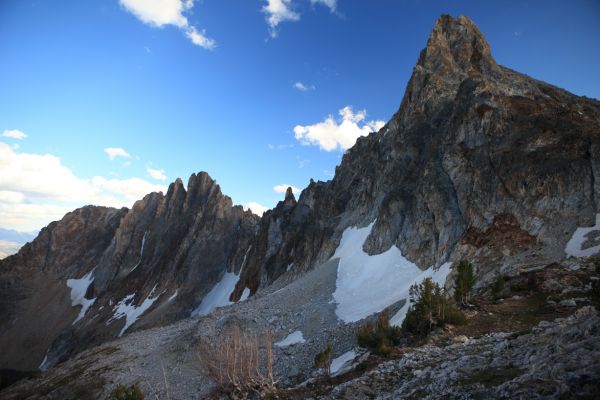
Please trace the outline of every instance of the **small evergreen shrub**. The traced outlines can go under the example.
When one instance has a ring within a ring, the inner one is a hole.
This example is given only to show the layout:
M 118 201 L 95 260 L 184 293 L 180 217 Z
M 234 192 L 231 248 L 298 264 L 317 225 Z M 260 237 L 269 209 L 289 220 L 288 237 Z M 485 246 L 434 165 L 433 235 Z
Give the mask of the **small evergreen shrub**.
M 357 335 L 358 344 L 362 347 L 368 348 L 376 354 L 382 356 L 387 356 L 391 351 L 393 347 L 399 345 L 402 337 L 402 332 L 401 328 L 390 325 L 389 318 L 389 312 L 386 308 L 378 317 L 375 323 L 368 322 L 358 328 Z
M 118 384 L 115 388 L 111 393 L 108 400 L 144 400 L 144 397 L 139 387 L 138 382 L 128 387 L 122 384 Z
M 504 292 L 507 288 L 506 283 L 508 279 L 505 275 L 501 275 L 497 277 L 492 286 L 491 293 L 492 291 L 492 296 L 494 299 L 498 299 L 502 297 Z
M 331 369 L 331 361 L 332 347 L 331 343 L 328 343 L 327 348 L 322 351 L 315 356 L 314 363 L 314 367 L 325 370 L 327 375 L 330 375 Z
M 419 336 L 425 336 L 437 326 L 442 326 L 447 323 L 458 325 L 465 323 L 466 321 L 464 314 L 459 310 L 441 287 L 430 278 L 426 278 L 422 283 L 411 286 L 410 293 L 411 305 L 408 310 L 402 325 L 402 330 L 407 333 L 413 334 Z
M 470 299 L 470 293 L 473 287 L 474 283 L 474 277 L 472 264 L 469 261 L 463 260 L 457 265 L 457 273 L 455 281 L 455 298 L 458 303 L 467 303 Z

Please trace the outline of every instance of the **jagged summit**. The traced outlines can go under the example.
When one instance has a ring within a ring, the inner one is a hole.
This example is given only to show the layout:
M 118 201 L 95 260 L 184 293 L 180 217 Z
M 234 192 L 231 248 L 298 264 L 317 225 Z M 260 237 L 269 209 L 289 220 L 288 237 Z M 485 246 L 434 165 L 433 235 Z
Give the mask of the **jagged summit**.
M 498 67 L 492 56 L 489 45 L 480 30 L 468 17 L 460 16 L 455 19 L 448 15 L 442 15 L 436 22 L 425 47 L 421 53 L 417 65 L 433 73 L 449 76 L 454 74 L 463 75 L 483 74 L 497 71 Z

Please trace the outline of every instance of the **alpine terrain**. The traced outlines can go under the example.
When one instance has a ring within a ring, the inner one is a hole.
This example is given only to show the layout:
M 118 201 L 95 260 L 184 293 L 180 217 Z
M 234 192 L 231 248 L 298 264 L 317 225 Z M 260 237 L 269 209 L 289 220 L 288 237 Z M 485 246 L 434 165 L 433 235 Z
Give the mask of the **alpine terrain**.
M 245 393 L 247 397 L 343 399 L 458 398 L 594 398 L 600 386 L 600 319 L 594 305 L 600 269 L 600 205 L 600 101 L 573 94 L 497 64 L 483 34 L 469 18 L 443 15 L 437 20 L 413 70 L 399 108 L 383 128 L 360 139 L 345 153 L 330 182 L 312 181 L 296 199 L 290 187 L 283 201 L 260 217 L 233 204 L 207 172 L 192 175 L 186 185 L 178 178 L 165 193 L 150 193 L 129 209 L 86 206 L 47 226 L 17 253 L 0 261 L 0 366 L 3 381 L 2 399 L 105 399 L 120 385 L 137 385 L 146 398 L 195 399 L 242 396 L 242 390 L 220 391 L 201 350 L 218 344 L 232 332 L 261 337 L 257 360 L 273 352 L 273 378 L 270 390 Z M 459 293 L 459 265 L 472 267 L 473 281 L 455 307 L 465 319 L 438 324 L 429 315 L 427 335 L 399 334 L 387 350 L 366 344 L 359 334 L 377 319 L 394 333 L 417 306 L 418 297 L 410 287 L 429 278 L 451 293 Z M 315 363 L 315 356 L 324 351 L 326 363 Z M 269 331 L 273 344 L 261 339 Z

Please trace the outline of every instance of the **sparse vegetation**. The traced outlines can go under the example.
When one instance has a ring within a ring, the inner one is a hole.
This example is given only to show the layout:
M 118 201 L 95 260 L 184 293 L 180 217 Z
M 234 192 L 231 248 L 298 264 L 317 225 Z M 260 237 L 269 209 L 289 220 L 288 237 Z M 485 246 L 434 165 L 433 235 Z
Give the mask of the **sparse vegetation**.
M 447 323 L 458 325 L 465 323 L 465 318 L 463 313 L 459 310 L 441 287 L 430 278 L 426 278 L 421 284 L 416 284 L 411 287 L 410 292 L 411 305 L 402 324 L 402 330 L 406 332 L 419 336 L 425 336 L 437 326 L 441 326 Z
M 402 337 L 402 330 L 398 327 L 390 325 L 389 316 L 389 312 L 386 308 L 378 317 L 375 323 L 369 322 L 366 323 L 359 328 L 357 334 L 357 340 L 359 345 L 369 349 L 374 353 L 381 356 L 387 356 L 391 351 L 393 346 L 397 346 L 399 344 Z
M 491 290 L 492 296 L 494 299 L 498 299 L 503 297 L 506 291 L 505 289 L 507 288 L 506 283 L 508 281 L 508 277 L 504 275 L 499 275 L 495 280 L 492 286 Z
M 314 367 L 324 370 L 328 377 L 331 373 L 331 361 L 332 347 L 331 343 L 328 343 L 327 347 L 316 355 L 314 361 Z
M 144 397 L 139 387 L 138 382 L 128 387 L 122 384 L 118 384 L 112 392 L 108 399 L 109 400 L 143 400 Z
M 216 343 L 212 344 L 207 341 L 201 341 L 198 354 L 201 365 L 204 371 L 215 383 L 218 391 L 232 399 L 264 398 L 270 393 L 274 391 L 276 383 L 273 374 L 273 361 L 272 338 L 269 332 L 263 334 L 263 343 L 264 351 L 261 356 L 259 338 L 256 334 L 242 333 L 238 326 L 216 339 Z
M 455 292 L 454 292 L 456 301 L 459 303 L 465 304 L 469 302 L 470 298 L 470 294 L 474 284 L 474 277 L 472 264 L 466 260 L 462 260 L 457 267 L 457 275 L 455 281 Z

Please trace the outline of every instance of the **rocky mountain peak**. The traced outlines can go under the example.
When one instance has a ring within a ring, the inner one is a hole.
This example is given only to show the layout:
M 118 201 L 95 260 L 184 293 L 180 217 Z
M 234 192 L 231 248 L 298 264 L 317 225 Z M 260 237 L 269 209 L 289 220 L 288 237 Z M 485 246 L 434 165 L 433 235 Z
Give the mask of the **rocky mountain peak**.
M 460 16 L 455 19 L 448 15 L 442 15 L 436 22 L 427 42 L 426 48 L 422 51 L 417 65 L 437 74 L 448 75 L 463 75 L 484 74 L 495 71 L 499 68 L 491 54 L 490 48 L 485 38 L 478 28 L 468 17 Z
M 294 205 L 296 204 L 296 200 L 291 187 L 288 187 L 286 191 L 286 193 L 284 203 L 287 205 Z
M 443 121 L 448 116 L 444 113 L 449 111 L 461 84 L 468 78 L 476 80 L 495 80 L 503 74 L 502 70 L 492 57 L 490 47 L 480 30 L 469 18 L 462 16 L 455 18 L 448 15 L 442 15 L 436 22 L 428 39 L 426 46 L 421 52 L 408 84 L 399 111 L 393 119 L 392 129 L 397 124 L 401 127 L 406 128 L 425 121 L 429 124 L 436 121 Z

